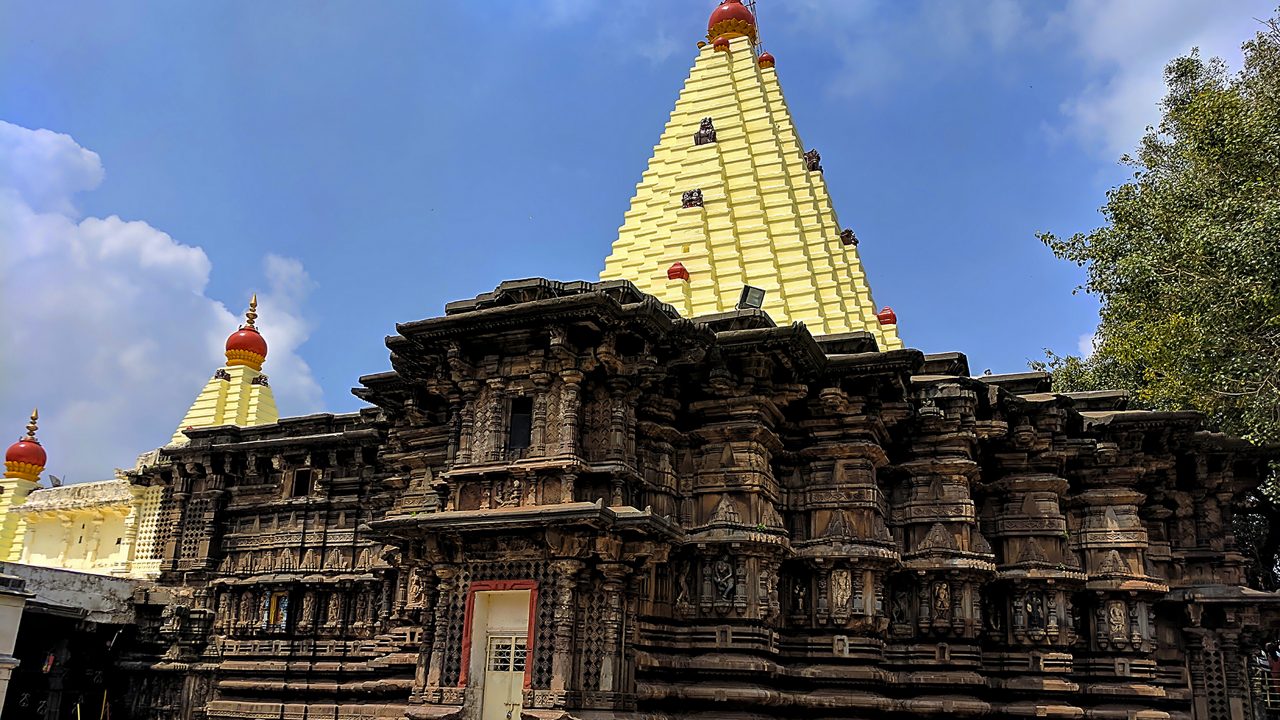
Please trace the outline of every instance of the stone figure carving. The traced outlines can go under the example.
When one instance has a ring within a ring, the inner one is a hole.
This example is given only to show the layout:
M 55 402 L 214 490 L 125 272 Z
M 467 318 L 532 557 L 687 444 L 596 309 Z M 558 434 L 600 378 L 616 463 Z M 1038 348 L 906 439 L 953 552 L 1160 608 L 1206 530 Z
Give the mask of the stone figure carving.
M 240 597 L 238 618 L 241 623 L 247 623 L 252 622 L 254 600 L 252 592 L 244 592 Z
M 853 230 L 846 228 L 840 234 L 840 238 L 843 245 L 855 247 L 859 245 L 859 240 Z
M 1025 597 L 1025 608 L 1028 628 L 1032 630 L 1037 630 L 1044 629 L 1045 625 L 1044 604 L 1045 600 L 1043 594 L 1039 592 L 1028 592 Z
M 1110 633 L 1113 637 L 1122 638 L 1125 636 L 1127 628 L 1127 616 L 1124 602 L 1116 600 L 1107 604 L 1107 622 Z
M 423 582 L 422 573 L 420 568 L 415 568 L 410 573 L 409 578 L 407 602 L 410 606 L 417 606 L 421 604 L 423 597 Z
M 300 613 L 298 621 L 300 627 L 310 627 L 313 621 L 315 614 L 315 606 L 316 596 L 314 591 L 306 591 L 303 595 Z
M 852 593 L 852 584 L 850 572 L 846 569 L 838 569 L 831 572 L 831 599 L 833 608 L 836 612 L 846 610 Z
M 682 208 L 704 207 L 703 194 L 700 188 L 695 190 L 685 191 L 682 195 Z
M 718 595 L 718 599 L 724 602 L 730 602 L 733 598 L 735 586 L 734 570 L 727 557 L 721 557 L 713 564 L 713 579 Z
M 704 117 L 700 122 L 699 130 L 695 133 L 694 138 L 695 146 L 700 146 L 706 144 L 715 143 L 717 139 L 716 131 L 711 117 Z
M 985 617 L 988 627 L 992 630 L 999 632 L 1003 630 L 1003 624 L 1004 616 L 1003 609 L 998 601 L 993 598 L 988 598 L 986 602 Z
M 804 153 L 804 159 L 807 170 L 811 171 L 820 172 L 823 170 L 821 163 L 821 157 L 819 152 L 815 149 L 810 149 Z
M 807 599 L 807 595 L 808 589 L 803 582 L 796 582 L 792 588 L 792 608 L 794 613 L 802 614 L 808 612 Z
M 688 563 L 681 563 L 676 570 L 677 581 L 678 589 L 675 603 L 679 606 L 688 605 L 690 594 L 689 576 L 690 572 L 690 567 Z
M 342 593 L 335 592 L 330 594 L 329 598 L 326 624 L 335 626 L 341 623 L 342 611 Z
M 897 625 L 904 625 L 909 623 L 911 615 L 910 596 L 908 592 L 900 589 L 894 592 L 892 599 L 891 610 L 891 618 L 893 623 Z
M 949 585 L 945 582 L 938 582 L 933 585 L 932 592 L 932 606 L 934 618 L 944 620 L 950 617 L 950 590 Z

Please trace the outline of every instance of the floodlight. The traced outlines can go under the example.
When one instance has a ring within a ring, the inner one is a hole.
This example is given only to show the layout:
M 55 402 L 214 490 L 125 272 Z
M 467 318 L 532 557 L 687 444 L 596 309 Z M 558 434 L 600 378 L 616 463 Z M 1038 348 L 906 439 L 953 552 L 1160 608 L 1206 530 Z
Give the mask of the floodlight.
M 736 309 L 757 309 L 762 308 L 766 290 L 748 285 L 744 286 Z

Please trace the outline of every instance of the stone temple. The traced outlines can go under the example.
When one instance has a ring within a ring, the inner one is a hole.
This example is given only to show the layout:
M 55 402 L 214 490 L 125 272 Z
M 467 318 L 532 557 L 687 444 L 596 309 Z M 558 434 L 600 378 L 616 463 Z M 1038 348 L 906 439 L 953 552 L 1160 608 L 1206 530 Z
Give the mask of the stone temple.
M 85 652 L 43 655 L 50 637 L 20 636 L 4 719 L 70 717 L 74 710 L 144 720 L 523 718 L 1058 718 L 1073 720 L 1253 720 L 1266 712 L 1257 666 L 1264 644 L 1275 639 L 1280 595 L 1250 589 L 1232 530 L 1242 495 L 1263 481 L 1275 452 L 1206 430 L 1198 414 L 1127 410 L 1123 393 L 1053 394 L 1043 373 L 972 377 L 964 355 L 904 348 L 892 309 L 876 310 L 853 234 L 835 219 L 818 154 L 801 145 L 781 94 L 774 57 L 758 50 L 754 17 L 738 0 L 721 3 L 597 283 L 521 279 L 447 306 L 443 316 L 401 323 L 387 340 L 393 371 L 362 377 L 354 393 L 369 405 L 354 414 L 277 418 L 262 365 L 268 349 L 249 319 L 171 442 L 95 493 L 37 485 L 46 458 L 33 433 L 9 451 L 0 533 L 14 573 L 38 596 L 50 565 L 130 577 L 129 619 L 65 625 Z M 86 512 L 119 518 L 119 542 L 107 560 L 78 556 L 75 525 Z

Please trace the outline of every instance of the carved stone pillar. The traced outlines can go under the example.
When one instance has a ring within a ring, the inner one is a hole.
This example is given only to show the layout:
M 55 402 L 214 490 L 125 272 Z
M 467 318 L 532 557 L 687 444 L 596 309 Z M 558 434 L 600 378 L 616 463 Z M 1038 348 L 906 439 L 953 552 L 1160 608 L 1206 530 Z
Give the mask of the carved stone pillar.
M 457 464 L 468 464 L 472 462 L 472 450 L 474 443 L 475 417 L 475 407 L 476 397 L 473 387 L 479 383 L 467 382 L 462 385 L 464 390 L 468 392 L 468 396 L 462 407 L 460 415 L 460 427 L 456 460 Z
M 601 571 L 604 576 L 603 589 L 605 593 L 603 645 L 599 683 L 601 692 L 617 692 L 621 691 L 620 682 L 623 677 L 622 656 L 622 638 L 621 633 L 626 603 L 624 590 L 629 569 L 623 565 L 609 564 L 601 566 Z
M 489 392 L 487 417 L 489 426 L 485 430 L 489 436 L 487 460 L 493 462 L 504 460 L 506 448 L 504 398 L 504 382 L 498 378 L 488 382 Z
M 437 581 L 436 601 L 433 606 L 434 618 L 434 627 L 429 661 L 427 665 L 426 687 L 439 687 L 443 676 L 445 658 L 447 651 L 446 645 L 448 634 L 449 612 L 453 596 L 457 589 L 457 579 L 458 571 L 453 566 L 437 565 L 434 570 Z
M 574 498 L 576 485 L 576 473 L 569 471 L 565 471 L 561 477 L 561 503 L 568 503 L 574 502 Z
M 551 378 L 550 373 L 538 372 L 531 375 L 534 388 L 530 446 L 529 452 L 531 456 L 541 456 L 547 454 L 547 448 L 545 447 L 547 416 L 548 394 Z
M 562 372 L 563 387 L 561 409 L 562 413 L 561 424 L 561 443 L 560 450 L 561 454 L 576 454 L 580 406 L 580 396 L 581 384 L 584 378 L 583 374 L 575 369 Z
M 621 378 L 613 378 L 609 383 L 611 405 L 610 410 L 610 425 L 608 455 L 611 459 L 622 459 L 625 453 L 626 419 L 626 398 L 630 383 Z
M 573 672 L 573 627 L 575 620 L 574 592 L 577 584 L 577 577 L 583 566 L 582 561 L 572 560 L 555 561 L 556 576 L 554 589 L 555 595 L 554 618 L 555 627 L 552 666 L 551 692 L 562 698 L 568 686 Z
M 455 402 L 450 405 L 449 423 L 451 430 L 448 442 L 447 451 L 447 460 L 449 464 L 457 463 L 457 457 L 461 433 L 461 406 Z
M 441 613 L 439 589 L 445 585 L 439 581 L 438 573 L 423 573 L 423 601 L 427 612 L 434 612 L 437 616 L 436 622 L 427 622 L 424 616 L 423 629 L 415 671 L 415 679 L 411 700 L 421 701 L 422 690 L 429 684 L 430 662 L 433 656 L 437 631 L 438 617 Z

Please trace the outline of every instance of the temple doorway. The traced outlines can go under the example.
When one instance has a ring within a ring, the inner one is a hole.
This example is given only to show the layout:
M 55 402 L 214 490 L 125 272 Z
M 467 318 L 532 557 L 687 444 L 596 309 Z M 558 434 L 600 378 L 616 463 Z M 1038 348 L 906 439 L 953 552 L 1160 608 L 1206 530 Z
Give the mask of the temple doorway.
M 477 591 L 473 596 L 469 677 L 477 680 L 480 705 L 478 716 L 481 720 L 510 720 L 520 718 L 529 652 L 530 606 L 532 595 L 530 590 Z

